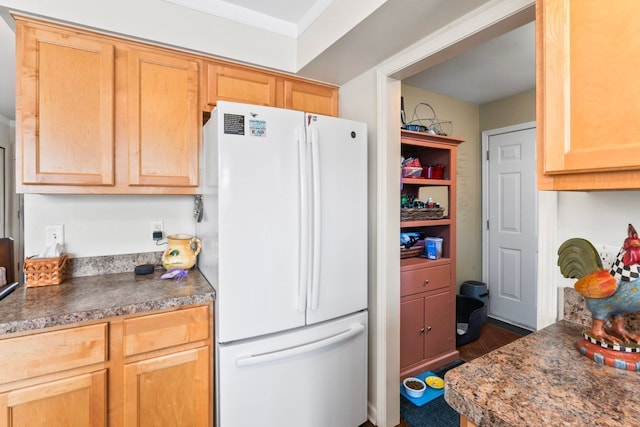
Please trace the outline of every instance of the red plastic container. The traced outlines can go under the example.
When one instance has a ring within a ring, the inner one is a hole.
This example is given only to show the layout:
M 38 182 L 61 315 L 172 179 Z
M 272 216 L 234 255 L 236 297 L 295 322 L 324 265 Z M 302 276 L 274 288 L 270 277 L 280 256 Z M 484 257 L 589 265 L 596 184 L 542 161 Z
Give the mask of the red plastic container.
M 444 179 L 444 174 L 445 166 L 441 165 L 429 165 L 426 167 L 424 167 L 423 172 L 423 176 L 424 178 L 433 179 Z

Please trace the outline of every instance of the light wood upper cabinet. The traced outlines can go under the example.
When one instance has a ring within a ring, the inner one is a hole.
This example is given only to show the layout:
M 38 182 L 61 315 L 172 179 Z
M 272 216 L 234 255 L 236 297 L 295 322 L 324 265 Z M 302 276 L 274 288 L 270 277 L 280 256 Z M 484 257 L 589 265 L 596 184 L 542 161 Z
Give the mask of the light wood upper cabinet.
M 201 59 L 185 54 L 70 28 L 16 17 L 17 46 L 17 191 L 30 193 L 194 194 L 198 184 L 199 156 L 202 122 L 200 104 L 200 85 Z
M 300 79 L 290 76 L 242 66 L 233 66 L 219 61 L 207 61 L 206 96 L 205 104 L 208 111 L 214 108 L 218 100 L 222 100 L 290 109 L 332 116 L 338 116 L 338 88 L 330 85 Z
M 198 182 L 198 156 L 201 127 L 199 104 L 199 65 L 198 61 L 171 55 L 134 49 L 128 51 L 128 100 L 129 184 L 151 186 L 196 186 Z
M 334 87 L 298 80 L 284 80 L 284 108 L 331 116 L 338 116 L 338 89 Z
M 210 112 L 219 100 L 223 100 L 292 109 L 333 116 L 338 116 L 338 87 L 204 57 L 29 18 L 16 16 L 16 63 L 17 67 L 16 104 L 16 188 L 23 193 L 134 194 L 195 194 L 199 180 L 199 156 L 204 113 Z
M 232 101 L 259 105 L 272 106 L 278 106 L 276 100 L 276 79 L 275 75 L 243 67 L 239 67 L 231 66 L 215 62 L 210 62 L 206 64 L 207 74 L 206 105 L 212 109 L 218 100 Z
M 54 31 L 18 22 L 16 27 L 17 51 L 17 115 L 18 183 L 31 184 L 88 185 L 114 185 L 114 94 L 115 46 L 107 41 L 87 39 L 70 32 Z
M 640 2 L 629 0 L 612 2 L 604 8 L 596 2 L 542 0 L 537 2 L 536 39 L 537 48 L 538 128 L 538 189 L 553 190 L 626 189 L 640 187 L 640 102 L 640 89 L 636 72 L 640 67 L 640 40 L 637 36 L 636 16 L 640 13 Z

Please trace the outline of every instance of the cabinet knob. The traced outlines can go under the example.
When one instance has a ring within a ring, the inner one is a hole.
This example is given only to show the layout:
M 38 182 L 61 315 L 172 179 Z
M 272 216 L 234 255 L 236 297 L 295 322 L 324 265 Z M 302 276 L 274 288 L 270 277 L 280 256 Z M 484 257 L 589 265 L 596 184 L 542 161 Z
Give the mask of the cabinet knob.
M 432 330 L 432 326 L 428 326 L 427 329 L 427 331 L 431 331 Z
M 420 330 L 420 334 L 423 334 L 425 332 L 425 328 L 421 328 Z
M 424 282 L 424 286 L 426 286 L 430 283 L 429 279 L 425 279 Z

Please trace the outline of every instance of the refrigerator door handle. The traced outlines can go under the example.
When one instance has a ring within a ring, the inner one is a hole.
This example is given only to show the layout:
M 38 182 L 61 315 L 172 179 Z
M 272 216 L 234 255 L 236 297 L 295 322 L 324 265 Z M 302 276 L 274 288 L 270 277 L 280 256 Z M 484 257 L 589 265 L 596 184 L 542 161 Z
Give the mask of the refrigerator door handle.
M 311 126 L 311 142 L 313 194 L 312 196 L 313 204 L 313 258 L 312 265 L 311 294 L 311 302 L 310 306 L 311 310 L 317 310 L 319 305 L 320 262 L 321 244 L 321 204 L 320 167 L 319 138 L 318 129 Z
M 260 354 L 236 358 L 236 367 L 250 366 L 260 364 L 292 357 L 302 354 L 328 347 L 335 344 L 346 340 L 363 332 L 365 328 L 364 324 L 359 323 L 351 326 L 351 328 L 345 331 L 324 339 L 296 347 Z
M 307 158 L 307 145 L 305 135 L 304 128 L 297 128 L 298 148 L 298 167 L 299 189 L 299 219 L 300 217 L 299 230 L 299 269 L 298 292 L 297 308 L 299 312 L 304 312 L 306 308 L 309 268 L 309 224 L 310 220 L 309 205 L 309 198 Z

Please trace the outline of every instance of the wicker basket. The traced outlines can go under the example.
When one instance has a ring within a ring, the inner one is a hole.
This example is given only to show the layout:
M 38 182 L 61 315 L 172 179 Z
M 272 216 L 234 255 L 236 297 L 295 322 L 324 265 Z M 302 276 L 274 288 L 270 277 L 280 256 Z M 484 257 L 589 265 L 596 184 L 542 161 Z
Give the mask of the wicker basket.
M 406 249 L 408 248 L 401 247 L 401 259 L 416 257 L 420 255 L 424 250 L 424 246 L 413 246 L 413 247 Z
M 412 221 L 429 220 L 442 219 L 444 216 L 444 208 L 401 208 L 401 221 Z
M 29 258 L 25 259 L 24 269 L 25 277 L 25 283 L 27 287 L 35 287 L 53 285 L 57 285 L 61 283 L 66 279 L 67 271 L 67 255 L 63 254 L 59 257 L 49 258 Z

